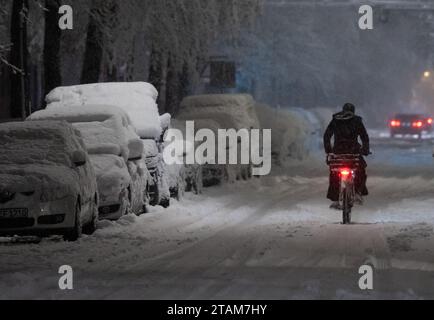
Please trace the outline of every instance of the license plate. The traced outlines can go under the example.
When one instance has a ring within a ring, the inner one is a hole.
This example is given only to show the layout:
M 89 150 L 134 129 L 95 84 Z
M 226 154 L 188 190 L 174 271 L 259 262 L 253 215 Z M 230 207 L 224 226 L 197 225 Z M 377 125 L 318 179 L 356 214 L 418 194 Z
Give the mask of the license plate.
M 27 218 L 28 216 L 28 209 L 23 209 L 17 208 L 19 209 L 0 209 L 0 219 L 10 219 L 23 218 Z

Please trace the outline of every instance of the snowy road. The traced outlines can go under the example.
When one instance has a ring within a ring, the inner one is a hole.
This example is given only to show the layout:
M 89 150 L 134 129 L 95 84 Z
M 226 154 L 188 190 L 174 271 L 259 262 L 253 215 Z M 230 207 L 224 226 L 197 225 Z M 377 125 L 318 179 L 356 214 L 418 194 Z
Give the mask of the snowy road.
M 325 195 L 327 184 L 327 170 L 321 159 L 292 166 L 292 170 L 282 170 L 269 177 L 220 188 L 208 189 L 203 196 L 188 195 L 186 199 L 167 210 L 159 209 L 152 213 L 138 218 L 129 216 L 116 223 L 102 222 L 100 230 L 93 236 L 84 238 L 78 243 L 65 243 L 55 238 L 42 240 L 39 244 L 9 242 L 5 239 L 0 242 L 0 299 L 20 298 L 83 299 L 230 299 L 255 298 L 261 299 L 340 298 L 434 298 L 434 162 L 431 142 L 392 141 L 378 138 L 374 143 L 374 156 L 370 159 L 369 184 L 371 195 L 364 207 L 355 208 L 353 226 L 341 226 L 341 213 L 329 210 Z M 367 262 L 375 266 L 374 291 L 362 292 L 358 286 L 358 268 Z M 71 265 L 74 270 L 74 291 L 63 292 L 58 289 L 58 268 L 62 265 Z

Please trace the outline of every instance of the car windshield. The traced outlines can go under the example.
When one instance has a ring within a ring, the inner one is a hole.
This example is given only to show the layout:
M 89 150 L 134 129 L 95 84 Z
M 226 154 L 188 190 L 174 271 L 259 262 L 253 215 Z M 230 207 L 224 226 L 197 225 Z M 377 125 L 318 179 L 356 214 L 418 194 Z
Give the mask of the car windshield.
M 70 155 L 67 151 L 68 147 L 66 138 L 61 131 L 50 128 L 37 128 L 25 127 L 21 128 L 18 127 L 14 128 L 9 128 L 5 130 L 0 130 L 0 164 L 5 165 L 12 164 L 17 165 L 26 164 L 24 165 L 35 164 L 50 164 L 55 163 L 69 166 L 71 163 Z
M 110 154 L 119 156 L 122 152 L 121 147 L 126 144 L 125 139 L 119 135 L 120 130 L 116 131 L 112 126 L 108 125 L 108 123 L 96 122 L 87 122 L 85 123 L 75 123 L 72 125 L 80 131 L 84 141 L 89 154 Z

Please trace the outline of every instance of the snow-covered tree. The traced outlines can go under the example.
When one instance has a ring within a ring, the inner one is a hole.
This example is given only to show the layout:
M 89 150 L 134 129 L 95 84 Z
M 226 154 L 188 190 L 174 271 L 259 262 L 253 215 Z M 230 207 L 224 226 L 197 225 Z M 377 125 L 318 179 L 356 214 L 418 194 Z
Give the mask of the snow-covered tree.
M 11 2 L 10 0 L 0 0 L 0 64 L 8 64 L 8 53 L 10 49 L 9 23 L 10 12 L 11 8 L 10 6 Z
M 95 61 L 85 65 L 82 72 L 87 73 L 87 65 L 99 68 L 98 79 L 107 81 L 140 79 L 152 81 L 160 91 L 160 109 L 174 112 L 179 101 L 197 82 L 199 72 L 209 60 L 209 50 L 212 43 L 221 35 L 235 39 L 244 25 L 249 22 L 258 14 L 261 0 L 245 0 L 241 1 L 231 0 L 159 0 L 104 1 L 100 3 L 94 0 L 90 14 L 88 33 L 87 50 L 95 50 L 94 54 L 88 56 Z M 146 60 L 147 70 L 138 75 L 135 66 L 143 64 L 142 60 Z M 85 82 L 95 82 L 97 77 L 96 72 Z

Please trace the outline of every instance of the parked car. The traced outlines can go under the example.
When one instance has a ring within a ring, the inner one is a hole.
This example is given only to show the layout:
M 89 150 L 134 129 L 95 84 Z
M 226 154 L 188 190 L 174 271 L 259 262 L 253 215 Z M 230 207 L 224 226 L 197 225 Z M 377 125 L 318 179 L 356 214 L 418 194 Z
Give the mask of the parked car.
M 393 138 L 399 135 L 416 135 L 420 138 L 422 138 L 423 133 L 429 133 L 433 132 L 433 117 L 422 114 L 396 114 L 389 122 L 389 126 L 392 138 Z
M 171 191 L 171 195 L 176 198 L 179 198 L 178 194 L 178 190 L 181 190 L 181 194 L 185 192 L 193 192 L 196 194 L 201 194 L 203 190 L 203 174 L 202 167 L 199 163 L 191 164 L 187 164 L 186 157 L 195 151 L 195 142 L 182 140 L 175 142 L 183 145 L 181 149 L 185 152 L 177 155 L 180 159 L 181 164 L 169 166 L 169 186 Z M 185 127 L 185 121 L 180 121 L 176 119 L 172 119 L 171 124 L 171 128 L 179 130 L 184 133 L 183 134 L 186 138 Z M 171 142 L 165 142 L 166 146 Z
M 158 145 L 156 141 L 152 139 L 143 139 L 142 142 L 144 146 L 144 158 L 151 177 L 151 181 L 149 189 L 150 205 L 155 206 L 160 205 L 166 208 L 170 206 L 170 192 L 165 171 L 164 161 L 161 153 L 160 153 Z
M 85 145 L 79 132 L 66 122 L 50 121 L 37 121 L 33 122 L 17 122 L 0 124 L 0 235 L 4 236 L 25 235 L 63 235 L 64 239 L 70 241 L 76 241 L 83 233 L 92 234 L 97 228 L 99 200 L 95 174 L 88 156 Z
M 255 101 L 250 95 L 240 94 L 212 94 L 214 95 L 191 96 L 186 98 L 182 101 L 180 110 L 177 116 L 177 120 L 188 121 L 190 120 L 195 121 L 195 130 L 205 129 L 209 129 L 213 131 L 217 134 L 219 129 L 249 129 L 260 129 L 259 121 L 256 114 L 255 107 Z M 246 180 L 252 177 L 252 165 L 215 165 L 207 164 L 203 166 L 203 180 L 204 186 L 210 186 L 222 183 L 223 181 L 232 182 L 242 179 Z M 240 153 L 240 145 L 238 145 L 238 156 Z
M 64 120 L 72 124 L 81 132 L 92 163 L 97 175 L 97 179 L 100 196 L 100 202 L 99 213 L 101 218 L 115 220 L 130 212 L 139 214 L 147 211 L 148 187 L 150 176 L 143 158 L 143 145 L 140 139 L 131 126 L 128 116 L 119 108 L 112 106 L 84 105 L 86 106 L 74 106 L 58 108 L 51 108 L 34 113 L 28 120 Z
M 113 105 L 123 110 L 129 117 L 131 121 L 131 125 L 136 129 L 137 133 L 144 143 L 145 153 L 145 158 L 152 158 L 145 162 L 150 164 L 147 168 L 152 177 L 152 184 L 150 187 L 150 204 L 166 207 L 170 206 L 170 194 L 165 171 L 165 167 L 161 153 L 161 138 L 163 133 L 163 129 L 160 122 L 160 117 L 156 101 L 158 96 L 158 92 L 153 85 L 143 82 L 133 82 L 129 83 L 98 83 L 56 88 L 47 95 L 47 109 L 68 107 L 72 105 L 76 106 L 93 104 L 104 105 Z M 156 147 L 157 153 L 154 152 Z
M 186 163 L 181 160 L 183 164 L 172 164 L 170 165 L 164 162 L 163 164 L 165 168 L 164 173 L 165 177 L 162 178 L 167 181 L 170 193 L 170 197 L 175 198 L 179 201 L 184 195 L 186 187 L 186 167 L 184 163 Z M 167 133 L 171 126 L 172 118 L 170 114 L 165 114 L 160 117 L 160 122 L 162 129 L 162 135 L 159 142 L 160 149 L 160 153 L 163 154 L 166 147 L 165 137 Z M 179 154 L 178 157 L 183 158 L 185 154 Z M 179 141 L 179 143 L 184 143 L 184 141 Z
M 182 153 L 175 155 L 179 158 L 180 162 L 179 164 L 166 164 L 166 172 L 168 179 L 168 183 L 171 197 L 177 199 L 178 201 L 181 200 L 184 195 L 186 187 L 186 166 L 184 160 L 185 152 L 180 152 Z M 175 143 L 185 144 L 185 141 L 176 141 Z

